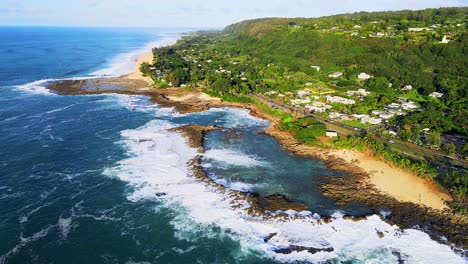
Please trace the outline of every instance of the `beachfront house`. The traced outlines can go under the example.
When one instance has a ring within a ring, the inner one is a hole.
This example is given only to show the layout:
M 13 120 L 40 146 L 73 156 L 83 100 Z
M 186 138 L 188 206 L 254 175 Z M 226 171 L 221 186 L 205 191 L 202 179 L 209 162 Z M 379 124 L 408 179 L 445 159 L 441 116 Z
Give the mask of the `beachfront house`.
M 332 78 L 338 78 L 344 75 L 343 74 L 342 72 L 334 72 L 328 75 L 328 76 Z
M 326 130 L 326 136 L 331 138 L 334 137 L 338 137 L 338 135 L 337 131 L 328 130 L 327 132 Z
M 351 99 L 343 98 L 343 97 L 327 95 L 328 96 L 325 96 L 327 102 L 330 103 L 336 103 L 348 105 L 351 105 L 356 103 L 356 101 Z

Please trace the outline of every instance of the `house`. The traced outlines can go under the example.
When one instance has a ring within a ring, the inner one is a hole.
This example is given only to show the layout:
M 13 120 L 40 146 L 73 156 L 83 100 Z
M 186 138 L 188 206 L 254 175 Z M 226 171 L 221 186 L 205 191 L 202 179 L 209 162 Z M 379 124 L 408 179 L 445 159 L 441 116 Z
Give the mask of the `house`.
M 391 137 L 396 137 L 397 136 L 397 132 L 393 131 L 394 130 L 389 130 L 388 132 Z
M 310 95 L 310 92 L 308 91 L 302 90 L 301 90 L 297 91 L 297 93 L 298 97 L 302 98 Z
M 356 103 L 356 101 L 354 100 L 341 97 L 337 96 L 332 96 L 328 95 L 325 97 L 327 101 L 327 102 L 332 103 L 338 103 L 347 105 L 351 105 Z
M 371 78 L 371 76 L 363 72 L 359 74 L 358 77 L 358 78 L 362 80 L 366 80 Z
M 386 110 L 397 109 L 398 109 L 402 106 L 400 104 L 396 103 L 392 103 L 385 107 Z
M 407 103 L 411 101 L 407 98 L 403 97 L 397 97 L 397 101 L 401 103 Z
M 415 104 L 413 101 L 409 101 L 405 103 L 403 103 L 401 104 L 401 108 L 402 108 L 406 110 L 413 110 L 418 109 L 418 106 L 416 105 Z
M 371 93 L 369 92 L 368 92 L 364 89 L 359 89 L 355 91 L 347 91 L 347 95 L 350 96 L 358 95 L 363 96 L 367 96 L 367 95 Z
M 448 36 L 444 36 L 443 38 L 439 43 L 443 44 L 447 44 L 451 41 L 446 37 Z
M 332 119 L 338 119 L 342 117 L 343 115 L 343 114 L 336 112 L 330 112 L 329 114 L 329 118 Z
M 396 113 L 391 113 L 387 111 L 375 110 L 373 110 L 372 113 L 373 114 L 378 116 L 383 119 L 388 119 L 392 118 L 395 114 Z
M 408 91 L 413 89 L 412 85 L 407 85 L 405 86 L 404 86 L 402 90 L 404 91 Z
M 263 93 L 268 96 L 274 95 L 278 93 L 277 91 L 270 91 Z
M 293 99 L 292 98 L 291 103 L 296 106 L 298 105 L 302 105 L 307 104 L 311 102 L 310 99 L 306 98 L 307 99 Z
M 442 93 L 434 92 L 429 95 L 429 96 L 433 98 L 440 98 L 444 96 L 444 94 Z
M 335 72 L 328 75 L 328 76 L 332 78 L 338 78 L 344 75 L 343 74 L 342 72 Z
M 354 25 L 354 27 L 352 28 L 359 29 L 362 27 L 360 25 Z
M 433 30 L 430 28 L 408 28 L 408 31 L 411 32 L 421 32 L 425 30 Z
M 330 130 L 326 131 L 326 136 L 331 138 L 334 137 L 338 137 L 338 133 L 335 131 Z
M 311 66 L 311 68 L 313 68 L 317 70 L 318 71 L 322 70 L 321 69 L 321 67 L 319 66 Z

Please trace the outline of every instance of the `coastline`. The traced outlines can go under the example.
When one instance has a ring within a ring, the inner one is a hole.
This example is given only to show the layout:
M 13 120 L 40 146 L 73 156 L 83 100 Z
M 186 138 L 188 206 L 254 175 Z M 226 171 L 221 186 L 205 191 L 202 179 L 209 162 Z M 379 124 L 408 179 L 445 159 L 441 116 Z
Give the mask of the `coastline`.
M 437 189 L 435 185 L 412 174 L 373 157 L 368 153 L 364 153 L 353 150 L 341 150 L 325 149 L 299 143 L 289 132 L 281 131 L 278 126 L 278 117 L 272 116 L 264 112 L 257 106 L 252 104 L 225 102 L 196 90 L 192 90 L 172 88 L 159 90 L 151 89 L 151 81 L 141 75 L 138 64 L 132 73 L 116 78 L 104 78 L 89 80 L 70 80 L 51 83 L 47 88 L 59 94 L 96 94 L 111 93 L 148 96 L 152 102 L 157 103 L 163 107 L 173 107 L 178 113 L 185 113 L 205 111 L 212 107 L 235 107 L 248 109 L 253 116 L 270 121 L 265 133 L 277 139 L 283 148 L 296 155 L 323 160 L 329 169 L 345 171 L 350 176 L 338 179 L 326 179 L 321 189 L 325 195 L 335 199 L 337 204 L 363 203 L 377 212 L 383 208 L 387 208 L 392 212 L 392 216 L 385 221 L 393 222 L 404 228 L 411 228 L 419 224 L 428 225 L 437 232 L 431 237 L 438 239 L 437 230 L 451 241 L 466 248 L 468 244 L 467 239 L 462 236 L 460 230 L 466 230 L 468 220 L 450 211 L 443 201 L 452 199 L 449 194 Z M 120 89 L 90 89 L 93 85 L 103 85 L 120 86 Z M 137 60 L 138 62 L 148 60 L 148 52 Z
M 149 96 L 153 102 L 160 104 L 164 107 L 175 107 L 176 111 L 183 113 L 204 111 L 212 107 L 230 106 L 247 109 L 255 116 L 269 121 L 270 123 L 265 133 L 277 139 L 284 148 L 297 155 L 314 158 L 326 161 L 337 157 L 343 159 L 349 166 L 342 169 L 346 171 L 352 171 L 357 167 L 368 175 L 362 182 L 367 185 L 371 185 L 380 192 L 403 202 L 409 202 L 439 210 L 449 209 L 444 201 L 451 201 L 452 197 L 445 191 L 433 182 L 420 178 L 416 175 L 395 166 L 381 159 L 373 157 L 371 153 L 360 152 L 355 150 L 324 149 L 300 143 L 291 133 L 280 130 L 278 126 L 278 118 L 267 114 L 260 110 L 256 105 L 241 103 L 223 102 L 218 98 L 210 96 L 200 91 L 172 88 L 160 90 L 151 90 L 152 82 L 149 77 L 144 77 L 139 70 L 139 65 L 143 62 L 152 62 L 152 51 L 143 54 L 136 60 L 133 72 L 116 78 L 100 78 L 83 81 L 64 81 L 69 87 L 63 90 L 59 87 L 49 86 L 48 88 L 62 94 L 116 93 L 127 94 L 141 94 Z M 113 90 L 98 89 L 103 84 L 107 84 L 123 87 L 125 89 Z M 88 87 L 99 87 L 89 91 Z

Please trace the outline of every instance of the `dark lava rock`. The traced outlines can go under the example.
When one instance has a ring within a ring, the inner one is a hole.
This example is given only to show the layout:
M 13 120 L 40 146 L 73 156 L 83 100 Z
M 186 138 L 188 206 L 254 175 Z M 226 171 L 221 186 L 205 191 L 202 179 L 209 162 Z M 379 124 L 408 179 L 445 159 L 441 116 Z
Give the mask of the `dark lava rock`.
M 308 247 L 292 245 L 286 248 L 273 250 L 275 251 L 274 252 L 281 254 L 289 254 L 293 252 L 296 252 L 307 251 L 312 254 L 314 254 L 320 252 L 332 252 L 335 250 L 331 247 L 323 248 L 318 248 Z

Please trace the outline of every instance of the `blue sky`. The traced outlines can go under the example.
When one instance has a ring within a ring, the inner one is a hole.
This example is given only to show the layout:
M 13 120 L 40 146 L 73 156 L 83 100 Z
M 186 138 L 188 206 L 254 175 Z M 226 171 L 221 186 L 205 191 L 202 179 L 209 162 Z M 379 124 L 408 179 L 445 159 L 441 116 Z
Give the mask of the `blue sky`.
M 0 25 L 44 25 L 67 26 L 105 26 L 130 27 L 134 26 L 151 27 L 222 27 L 241 20 L 262 17 L 314 17 L 348 12 L 411 9 L 417 9 L 452 6 L 468 6 L 468 0 L 373 0 L 369 1 L 345 0 L 239 0 L 232 1 L 217 0 L 0 0 Z

